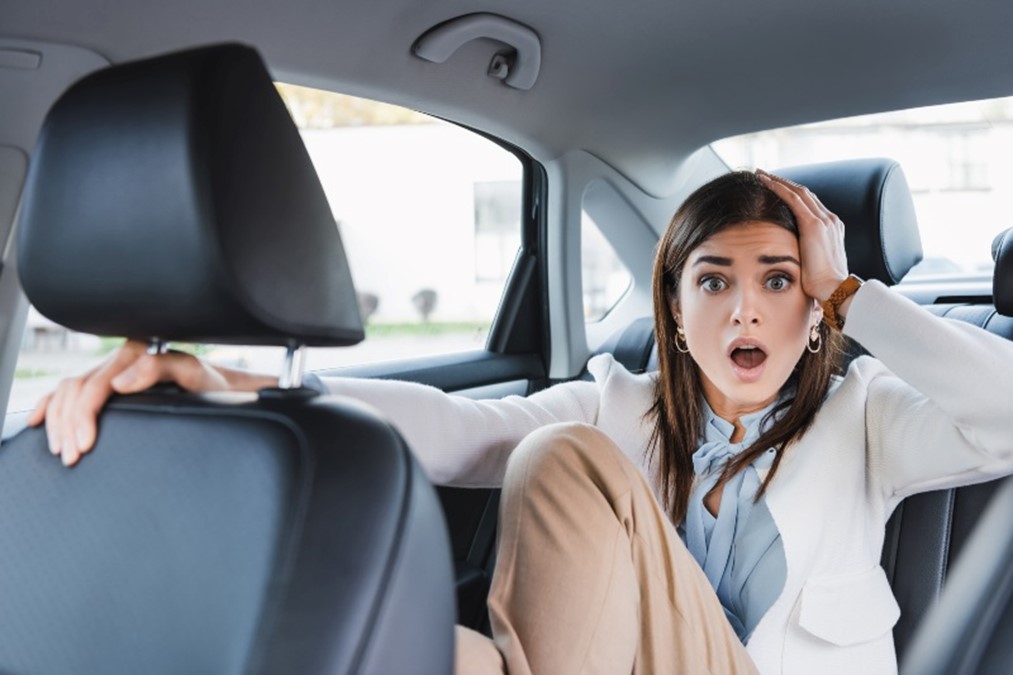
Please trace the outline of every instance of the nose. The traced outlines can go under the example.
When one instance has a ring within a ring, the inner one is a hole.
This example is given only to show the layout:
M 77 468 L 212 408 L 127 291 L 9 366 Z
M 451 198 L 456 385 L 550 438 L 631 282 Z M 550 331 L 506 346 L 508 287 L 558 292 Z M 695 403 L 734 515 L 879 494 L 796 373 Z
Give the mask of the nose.
M 759 325 L 761 322 L 761 314 L 758 302 L 759 298 L 757 292 L 753 289 L 748 287 L 739 289 L 731 318 L 733 323 L 738 326 L 749 325 Z

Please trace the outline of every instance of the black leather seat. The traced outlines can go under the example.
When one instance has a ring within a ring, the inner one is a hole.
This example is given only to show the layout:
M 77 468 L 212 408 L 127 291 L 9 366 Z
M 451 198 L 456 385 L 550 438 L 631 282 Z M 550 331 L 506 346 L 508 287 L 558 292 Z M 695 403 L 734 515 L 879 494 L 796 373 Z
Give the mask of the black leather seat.
M 930 570 L 938 572 L 928 585 L 935 591 L 925 617 L 918 625 L 902 664 L 904 675 L 940 675 L 1007 674 L 1013 667 L 1013 527 L 1009 524 L 1013 510 L 1013 477 L 1003 480 L 925 495 L 949 507 L 950 513 L 942 512 L 935 521 L 952 522 L 952 533 L 934 531 L 924 539 L 932 562 Z M 1013 232 L 1013 228 L 998 235 L 992 248 L 996 265 L 993 280 L 993 306 L 952 307 L 945 310 L 947 316 L 959 311 L 960 316 L 1008 339 L 1013 339 Z M 935 549 L 949 554 L 940 562 L 936 562 Z M 937 580 L 945 575 L 945 583 L 940 594 Z M 942 545 L 931 546 L 934 541 L 941 541 Z
M 1006 478 L 1000 485 L 947 579 L 942 594 L 918 628 L 901 669 L 902 675 L 1007 675 L 1013 662 L 1013 530 L 1008 519 L 1013 511 L 1013 479 Z
M 785 169 L 776 172 L 811 188 L 831 211 L 839 215 L 847 226 L 846 248 L 852 271 L 865 279 L 877 279 L 891 286 L 921 260 L 921 246 L 909 190 L 899 165 L 891 160 L 871 159 L 836 162 Z M 950 566 L 960 553 L 1001 480 L 982 484 L 913 495 L 900 504 L 887 524 L 882 561 L 902 613 L 894 629 L 895 646 L 902 661 L 919 623 L 939 596 Z M 930 306 L 929 310 L 952 319 L 968 321 L 1005 338 L 1013 340 L 1013 319 L 998 312 L 995 307 L 1013 315 L 1013 234 L 1007 237 L 1010 261 L 1005 268 L 997 265 L 995 288 L 996 305 L 964 302 Z M 657 370 L 652 317 L 643 317 L 612 336 L 598 351 L 612 354 L 632 372 Z M 856 343 L 850 343 L 849 360 L 864 352 Z
M 281 378 L 290 386 L 248 395 L 190 395 L 162 390 L 114 399 L 103 414 L 95 452 L 69 471 L 47 451 L 43 429 L 26 429 L 0 448 L 0 673 L 450 673 L 453 668 L 454 591 L 448 539 L 438 499 L 397 433 L 371 410 L 300 387 L 298 366 Z M 19 226 L 19 269 L 28 297 L 45 315 L 76 330 L 143 339 L 286 345 L 294 357 L 300 345 L 344 345 L 360 340 L 363 329 L 336 225 L 303 145 L 258 54 L 247 47 L 227 44 L 106 69 L 76 84 L 51 110 L 35 155 Z
M 901 616 L 894 628 L 895 643 L 900 660 L 904 662 L 915 634 L 930 609 L 939 598 L 951 568 L 962 552 L 986 508 L 1003 481 L 996 480 L 980 484 L 916 494 L 906 499 L 898 506 L 887 525 L 882 562 L 902 611 Z M 1013 293 L 1006 300 L 995 290 L 993 303 L 962 302 L 930 305 L 926 308 L 938 316 L 967 322 L 1007 339 L 1013 340 L 1013 318 L 996 310 L 1003 302 L 1007 303 L 1005 313 L 1013 315 Z M 1004 267 L 996 264 L 994 289 L 1002 288 L 1013 276 L 1013 261 Z

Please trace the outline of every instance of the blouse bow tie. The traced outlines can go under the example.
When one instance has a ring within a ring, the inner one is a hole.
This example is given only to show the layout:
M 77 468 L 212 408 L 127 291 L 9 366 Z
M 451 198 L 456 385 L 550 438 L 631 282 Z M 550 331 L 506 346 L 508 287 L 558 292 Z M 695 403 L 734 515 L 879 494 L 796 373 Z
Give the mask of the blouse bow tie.
M 771 468 L 775 453 L 771 450 L 763 453 L 746 468 L 739 472 L 724 485 L 718 515 L 712 528 L 705 528 L 705 518 L 715 519 L 708 513 L 704 514 L 704 498 L 716 485 L 727 462 L 755 442 L 761 434 L 760 420 L 755 420 L 740 443 L 731 443 L 719 427 L 717 421 L 712 418 L 705 427 L 705 443 L 691 456 L 698 482 L 693 491 L 687 511 L 685 532 L 687 548 L 701 566 L 712 586 L 717 589 L 731 558 L 731 553 L 736 531 L 748 518 L 752 502 L 761 483 L 758 471 Z

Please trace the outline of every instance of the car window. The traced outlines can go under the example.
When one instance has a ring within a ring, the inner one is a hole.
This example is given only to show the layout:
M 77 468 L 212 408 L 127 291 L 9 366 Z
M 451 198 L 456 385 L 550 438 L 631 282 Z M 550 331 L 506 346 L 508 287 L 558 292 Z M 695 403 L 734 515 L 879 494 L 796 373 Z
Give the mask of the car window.
M 864 157 L 889 157 L 900 162 L 911 187 L 924 250 L 924 261 L 909 272 L 904 280 L 955 275 L 992 275 L 993 264 L 990 255 L 991 240 L 1008 226 L 1013 199 L 1009 186 L 1013 163 L 1007 149 L 1013 145 L 1013 97 L 912 109 L 836 120 L 744 135 L 718 141 L 711 146 L 731 168 L 775 168 L 824 161 Z
M 309 348 L 306 358 L 307 369 L 312 370 L 483 348 L 507 277 L 520 245 L 523 165 L 515 155 L 485 137 L 418 112 L 364 99 L 280 83 L 278 88 L 302 134 L 332 208 L 346 250 L 366 324 L 366 341 L 352 348 Z M 7 411 L 27 410 L 63 377 L 85 371 L 114 349 L 121 341 L 71 333 L 31 309 Z M 265 372 L 279 372 L 284 355 L 281 347 L 187 346 L 215 363 Z
M 586 210 L 582 210 L 581 235 L 582 290 L 585 322 L 601 321 L 628 291 L 632 281 L 632 276 L 602 232 L 593 218 Z

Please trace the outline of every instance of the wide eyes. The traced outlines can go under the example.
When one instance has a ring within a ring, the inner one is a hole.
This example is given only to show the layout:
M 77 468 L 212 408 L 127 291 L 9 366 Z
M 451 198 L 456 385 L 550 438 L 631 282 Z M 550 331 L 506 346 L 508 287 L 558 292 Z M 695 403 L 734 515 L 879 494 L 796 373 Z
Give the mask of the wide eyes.
M 765 285 L 769 289 L 775 291 L 782 291 L 788 288 L 792 280 L 787 274 L 775 274 L 768 278 Z
M 774 272 L 764 282 L 764 287 L 769 290 L 775 292 L 781 292 L 787 290 L 791 285 L 793 279 L 789 274 L 782 272 Z M 712 275 L 706 275 L 701 277 L 698 283 L 701 288 L 708 293 L 715 294 L 725 290 L 728 286 L 728 282 L 720 276 Z
M 724 289 L 727 285 L 725 281 L 719 277 L 711 276 L 701 278 L 700 285 L 707 291 L 713 293 L 719 292 Z

